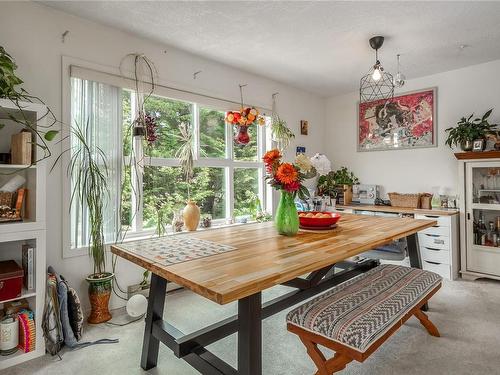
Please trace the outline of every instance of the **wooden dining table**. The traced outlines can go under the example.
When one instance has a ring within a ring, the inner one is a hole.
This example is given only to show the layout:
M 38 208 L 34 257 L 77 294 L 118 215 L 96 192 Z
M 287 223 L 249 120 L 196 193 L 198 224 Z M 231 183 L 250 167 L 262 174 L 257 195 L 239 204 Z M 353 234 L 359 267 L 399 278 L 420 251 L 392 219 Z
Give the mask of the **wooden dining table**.
M 127 250 L 122 244 L 111 245 L 112 252 L 150 271 L 152 275 L 143 341 L 141 367 L 146 370 L 156 367 L 160 341 L 169 347 L 178 358 L 182 358 L 202 374 L 223 374 L 262 375 L 262 320 L 379 265 L 376 260 L 346 261 L 347 259 L 406 236 L 411 267 L 422 268 L 416 232 L 437 225 L 436 221 L 343 214 L 336 229 L 321 232 L 299 231 L 295 237 L 279 236 L 272 222 L 238 225 L 196 232 L 190 232 L 179 235 L 231 246 L 235 250 L 169 265 L 161 264 L 139 254 Z M 238 314 L 196 331 L 185 334 L 167 322 L 163 315 L 165 302 L 167 281 L 174 282 L 210 300 L 222 305 L 238 301 Z M 228 364 L 206 349 L 207 346 L 234 333 L 238 334 L 238 358 L 237 369 Z M 294 289 L 284 295 L 262 304 L 262 291 L 278 285 L 285 285 Z

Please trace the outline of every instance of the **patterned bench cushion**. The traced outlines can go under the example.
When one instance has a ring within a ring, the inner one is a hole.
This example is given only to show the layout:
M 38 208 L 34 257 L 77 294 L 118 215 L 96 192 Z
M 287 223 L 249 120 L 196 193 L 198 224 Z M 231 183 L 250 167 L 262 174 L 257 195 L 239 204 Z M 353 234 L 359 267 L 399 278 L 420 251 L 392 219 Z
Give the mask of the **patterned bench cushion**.
M 363 353 L 395 324 L 441 282 L 441 277 L 435 273 L 418 269 L 394 265 L 381 265 L 340 285 L 294 309 L 287 314 L 287 322 Z

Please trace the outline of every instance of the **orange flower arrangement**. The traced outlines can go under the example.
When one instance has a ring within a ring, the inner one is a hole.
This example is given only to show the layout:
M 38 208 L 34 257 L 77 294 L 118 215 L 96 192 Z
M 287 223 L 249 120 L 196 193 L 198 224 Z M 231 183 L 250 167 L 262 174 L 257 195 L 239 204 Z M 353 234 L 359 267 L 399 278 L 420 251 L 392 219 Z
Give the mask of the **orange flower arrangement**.
M 301 199 L 308 197 L 309 193 L 306 187 L 301 184 L 304 179 L 314 177 L 316 174 L 316 170 L 311 166 L 304 166 L 303 163 L 286 163 L 281 161 L 282 156 L 279 150 L 274 149 L 269 151 L 264 155 L 263 160 L 266 167 L 268 183 L 276 189 L 299 195 Z

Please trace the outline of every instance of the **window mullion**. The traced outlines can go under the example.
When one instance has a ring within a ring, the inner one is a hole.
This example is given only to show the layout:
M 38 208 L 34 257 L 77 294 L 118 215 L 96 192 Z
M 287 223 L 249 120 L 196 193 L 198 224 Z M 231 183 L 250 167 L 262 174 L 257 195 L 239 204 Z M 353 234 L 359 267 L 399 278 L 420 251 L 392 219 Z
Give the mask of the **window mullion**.
M 194 146 L 193 144 L 194 150 L 194 160 L 199 160 L 200 152 L 200 137 L 199 108 L 198 104 L 194 103 L 193 104 L 193 114 L 192 118 L 193 124 Z
M 230 165 L 230 166 L 226 168 L 226 218 L 229 219 L 233 219 L 234 217 L 234 169 L 233 165 Z

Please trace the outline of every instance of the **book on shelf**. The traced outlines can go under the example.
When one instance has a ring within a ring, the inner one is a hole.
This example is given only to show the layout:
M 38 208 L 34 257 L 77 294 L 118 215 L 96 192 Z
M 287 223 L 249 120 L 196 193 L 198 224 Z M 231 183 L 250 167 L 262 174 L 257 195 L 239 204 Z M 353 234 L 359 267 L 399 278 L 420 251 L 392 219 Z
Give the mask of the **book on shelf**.
M 24 285 L 27 290 L 35 290 L 35 248 L 30 245 L 22 245 L 22 267 L 24 271 Z

